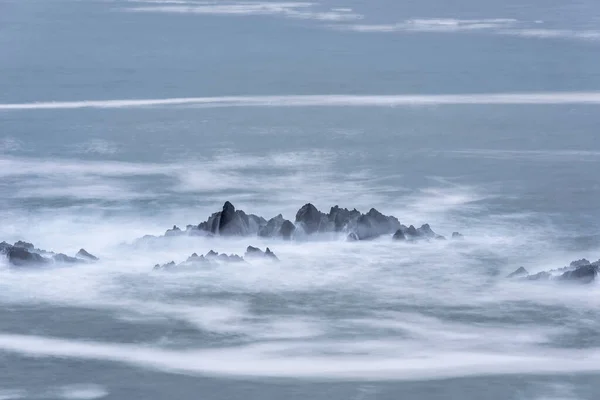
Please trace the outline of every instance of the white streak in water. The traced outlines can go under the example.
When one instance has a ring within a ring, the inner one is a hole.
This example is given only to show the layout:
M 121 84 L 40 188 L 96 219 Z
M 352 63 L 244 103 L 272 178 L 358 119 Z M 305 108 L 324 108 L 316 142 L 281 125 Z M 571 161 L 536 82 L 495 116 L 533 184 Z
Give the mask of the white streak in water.
M 403 380 L 430 380 L 457 377 L 514 374 L 552 375 L 600 371 L 600 349 L 585 349 L 522 351 L 507 353 L 478 351 L 470 352 L 437 351 L 401 352 L 393 351 L 394 342 L 366 343 L 355 348 L 359 354 L 317 355 L 289 354 L 295 347 L 293 343 L 254 345 L 231 348 L 203 350 L 169 350 L 144 346 L 70 340 L 33 336 L 2 334 L 0 338 L 0 349 L 8 352 L 37 357 L 57 357 L 118 362 L 171 372 L 199 375 L 220 376 L 296 378 L 300 379 Z M 365 350 L 370 348 L 372 352 L 364 355 Z
M 358 20 L 364 16 L 352 12 L 352 9 L 340 8 L 324 11 L 316 8 L 317 4 L 309 2 L 218 2 L 168 1 L 135 1 L 149 5 L 125 8 L 124 11 L 140 13 L 198 14 L 203 15 L 238 16 L 255 16 L 259 15 L 276 16 L 299 19 L 308 19 L 333 22 Z
M 412 106 L 469 105 L 544 105 L 567 104 L 600 104 L 600 92 L 542 92 L 538 93 L 503 93 L 469 94 L 400 95 L 286 95 L 274 96 L 239 96 L 142 99 L 64 101 L 58 102 L 6 103 L 0 105 L 0 111 L 35 110 L 50 110 L 92 108 L 123 108 L 169 106 L 226 107 L 354 107 L 368 106 L 377 107 Z

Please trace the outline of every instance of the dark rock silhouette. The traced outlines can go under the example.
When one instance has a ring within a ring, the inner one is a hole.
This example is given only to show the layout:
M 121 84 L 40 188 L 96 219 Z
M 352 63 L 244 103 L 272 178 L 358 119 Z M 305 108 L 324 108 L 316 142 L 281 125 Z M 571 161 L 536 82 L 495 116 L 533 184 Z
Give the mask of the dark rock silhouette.
M 424 224 L 418 229 L 411 225 L 408 227 L 402 227 L 395 232 L 393 236 L 393 240 L 408 240 L 412 241 L 417 240 L 423 240 L 421 239 L 429 240 L 433 239 L 444 240 L 444 237 L 435 233 L 428 224 Z
M 309 203 L 300 208 L 301 209 L 297 212 L 295 221 L 298 226 L 303 229 L 304 233 L 308 234 L 308 235 L 319 232 L 327 231 L 326 227 L 328 222 L 328 218 L 327 215 L 319 211 L 315 206 Z
M 372 207 L 365 215 L 355 209 L 351 210 L 337 206 L 331 207 L 329 213 L 325 213 L 319 210 L 312 204 L 308 203 L 301 207 L 296 214 L 294 223 L 286 219 L 280 214 L 268 220 L 256 215 L 248 214 L 241 210 L 237 210 L 231 202 L 227 201 L 223 206 L 221 211 L 214 213 L 205 221 L 197 225 L 188 225 L 184 231 L 176 226 L 166 231 L 164 237 L 185 235 L 196 236 L 247 236 L 256 235 L 263 237 L 289 239 L 302 237 L 319 233 L 336 233 L 345 234 L 348 240 L 369 240 L 385 235 L 393 235 L 399 231 L 403 233 L 405 239 L 411 240 L 418 239 L 443 239 L 444 237 L 435 233 L 427 223 L 417 229 L 413 226 L 406 227 L 400 223 L 398 219 L 393 216 L 387 216 Z M 153 236 L 145 236 L 143 240 L 151 240 Z M 402 235 L 398 235 L 396 239 L 401 240 Z M 463 236 L 457 233 L 454 237 Z
M 254 235 L 258 234 L 260 227 L 268 223 L 265 219 L 252 214 L 248 215 L 243 210 L 236 210 L 234 206 L 228 201 L 224 205 L 222 211 L 213 214 L 204 222 L 198 225 L 198 229 L 209 232 L 216 235 L 225 236 L 241 236 Z
M 251 258 L 265 258 L 274 260 L 278 261 L 278 259 L 276 255 L 267 247 L 265 251 L 264 252 L 260 249 L 249 245 L 244 256 L 244 258 L 248 259 Z
M 404 241 L 407 239 L 405 234 L 403 230 L 401 229 L 399 229 L 394 233 L 393 238 L 395 240 Z
M 523 267 L 519 267 L 518 269 L 508 275 L 507 278 L 510 278 L 527 276 L 529 275 L 528 271 Z
M 581 265 L 577 266 L 574 270 L 565 272 L 557 278 L 562 281 L 575 282 L 585 284 L 590 283 L 595 280 L 595 279 L 598 274 L 599 267 L 591 264 L 586 265 Z
M 172 229 L 170 229 L 165 232 L 165 236 L 177 236 L 183 234 L 182 230 L 175 225 L 174 225 Z
M 79 252 L 77 257 L 71 257 L 61 253 L 56 254 L 48 251 L 38 249 L 32 244 L 27 242 L 19 241 L 12 245 L 5 242 L 0 243 L 0 254 L 5 254 L 10 266 L 15 267 L 33 267 L 46 266 L 54 264 L 79 264 L 98 260 L 97 258 L 88 253 L 83 249 Z M 82 251 L 90 257 L 81 257 Z
M 244 257 L 234 254 L 229 255 L 211 250 L 204 255 L 199 255 L 195 252 L 183 262 L 178 264 L 173 261 L 162 265 L 158 264 L 154 265 L 154 270 L 161 271 L 192 271 L 200 267 L 207 266 L 213 267 L 226 264 L 237 263 L 244 263 L 246 262 L 245 258 L 251 259 L 264 258 L 278 260 L 274 253 L 268 248 L 264 252 L 258 248 L 249 246 Z
M 269 220 L 266 225 L 260 227 L 258 232 L 258 236 L 265 237 L 280 237 L 287 240 L 291 239 L 293 234 L 296 229 L 295 225 L 290 221 L 283 218 L 284 217 L 280 214 L 275 217 Z
M 452 239 L 461 239 L 465 237 L 460 233 L 458 232 L 453 232 L 452 235 Z
M 546 271 L 544 271 L 531 275 L 522 267 L 507 276 L 509 278 L 518 278 L 531 281 L 548 281 L 565 282 L 587 284 L 594 281 L 600 271 L 600 260 L 593 263 L 585 259 L 582 259 L 571 262 L 569 266 L 557 269 Z
M 76 257 L 87 260 L 93 261 L 97 261 L 100 259 L 99 258 L 91 254 L 84 249 L 82 249 L 84 248 L 80 249 L 76 255 Z
M 46 258 L 23 247 L 18 247 L 12 246 L 7 252 L 7 257 L 10 264 L 17 267 L 23 267 L 41 265 L 49 263 L 50 259 Z

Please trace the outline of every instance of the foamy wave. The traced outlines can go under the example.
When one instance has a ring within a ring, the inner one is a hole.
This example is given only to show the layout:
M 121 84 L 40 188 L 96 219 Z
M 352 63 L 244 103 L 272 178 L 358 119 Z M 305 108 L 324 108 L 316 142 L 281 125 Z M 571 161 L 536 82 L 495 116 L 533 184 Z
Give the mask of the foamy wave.
M 403 22 L 392 24 L 365 24 L 339 25 L 334 28 L 362 32 L 451 32 L 501 29 L 513 26 L 519 22 L 514 19 L 507 19 L 495 18 L 493 19 L 410 19 Z
M 308 19 L 333 22 L 357 20 L 362 18 L 362 15 L 352 12 L 352 9 L 346 8 L 337 8 L 326 11 L 319 10 L 316 3 L 304 2 L 221 2 L 217 3 L 205 2 L 181 1 L 140 1 L 138 2 L 153 4 L 151 5 L 123 8 L 124 11 L 140 13 L 162 13 L 238 16 L 268 15 L 299 19 Z
M 463 94 L 416 95 L 296 95 L 274 96 L 239 96 L 172 98 L 137 100 L 72 101 L 64 102 L 43 102 L 0 104 L 0 110 L 5 111 L 32 110 L 96 108 L 121 108 L 171 106 L 228 107 L 329 107 L 360 106 L 383 107 L 406 106 L 449 105 L 541 105 L 564 104 L 600 104 L 600 92 L 540 92 L 538 93 L 509 93 Z
M 562 350 L 546 349 L 511 352 L 496 352 L 476 351 L 468 352 L 435 350 L 406 352 L 405 346 L 400 346 L 399 352 L 396 342 L 346 343 L 347 349 L 344 354 L 332 355 L 306 354 L 306 344 L 290 343 L 242 346 L 228 349 L 197 350 L 187 349 L 180 351 L 132 345 L 71 340 L 34 336 L 2 334 L 0 338 L 0 350 L 37 357 L 57 357 L 118 362 L 153 369 L 190 374 L 217 376 L 252 377 L 272 377 L 306 379 L 347 379 L 363 381 L 392 380 L 425 380 L 472 376 L 525 374 L 538 375 L 600 372 L 600 349 L 578 349 Z M 333 344 L 323 343 L 323 350 Z
M 582 30 L 551 28 L 539 28 L 545 22 L 537 20 L 532 22 L 501 18 L 481 19 L 411 19 L 391 24 L 342 24 L 330 25 L 332 29 L 367 33 L 420 32 L 446 33 L 461 32 L 486 32 L 492 34 L 508 35 L 546 39 L 562 39 L 595 40 L 600 39 L 600 31 L 594 30 Z

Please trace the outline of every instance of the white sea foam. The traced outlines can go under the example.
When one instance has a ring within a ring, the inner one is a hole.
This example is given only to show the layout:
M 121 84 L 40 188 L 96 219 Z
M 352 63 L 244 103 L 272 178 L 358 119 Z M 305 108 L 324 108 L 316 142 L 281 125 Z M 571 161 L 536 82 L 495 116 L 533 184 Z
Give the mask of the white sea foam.
M 86 108 L 123 108 L 169 106 L 224 107 L 342 107 L 347 106 L 366 107 L 424 106 L 459 105 L 542 105 L 565 104 L 600 104 L 600 92 L 540 92 L 536 93 L 508 93 L 462 94 L 415 95 L 296 95 L 274 96 L 239 96 L 173 98 L 134 100 L 72 101 L 64 102 L 42 102 L 5 104 L 0 104 L 0 110 L 4 111 L 47 110 L 62 110 Z
M 103 386 L 94 384 L 77 384 L 75 385 L 66 385 L 50 391 L 49 395 L 50 395 L 56 398 L 71 400 L 91 400 L 105 398 L 109 393 Z
M 512 19 L 494 18 L 492 19 L 410 19 L 399 23 L 391 24 L 358 24 L 340 25 L 334 26 L 334 28 L 359 32 L 449 32 L 472 31 L 502 29 L 516 25 L 519 21 Z
M 229 349 L 193 350 L 178 351 L 142 346 L 71 340 L 34 336 L 2 334 L 0 338 L 0 349 L 11 352 L 37 357 L 62 357 L 119 362 L 148 368 L 189 374 L 212 375 L 324 379 L 381 380 L 426 380 L 470 376 L 517 374 L 545 375 L 600 371 L 600 349 L 573 349 L 566 351 L 548 349 L 512 352 L 484 351 L 461 352 L 453 351 L 409 351 L 400 343 L 391 342 L 357 343 L 343 343 L 346 350 L 336 355 L 307 354 L 306 350 L 314 346 L 303 343 L 290 343 L 243 346 Z M 323 349 L 330 346 L 339 347 L 339 343 L 321 343 Z M 368 349 L 372 354 L 363 354 Z
M 123 8 L 124 11 L 140 13 L 160 13 L 185 14 L 239 16 L 268 15 L 299 19 L 306 19 L 335 22 L 344 21 L 351 21 L 361 19 L 362 15 L 354 13 L 350 8 L 339 8 L 327 10 L 322 10 L 316 3 L 304 2 L 217 2 L 170 1 L 162 2 L 148 1 L 149 5 Z

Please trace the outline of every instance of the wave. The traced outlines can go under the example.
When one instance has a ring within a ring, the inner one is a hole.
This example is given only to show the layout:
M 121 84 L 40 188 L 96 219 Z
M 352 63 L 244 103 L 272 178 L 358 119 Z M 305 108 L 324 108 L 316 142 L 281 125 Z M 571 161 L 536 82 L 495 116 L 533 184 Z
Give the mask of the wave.
M 239 16 L 278 16 L 286 18 L 301 19 L 336 22 L 357 20 L 364 17 L 348 8 L 335 8 L 325 11 L 317 8 L 318 3 L 304 2 L 221 2 L 217 3 L 186 1 L 168 1 L 135 1 L 139 3 L 147 3 L 143 6 L 129 7 L 119 9 L 126 12 L 143 13 L 193 14 L 202 15 Z
M 506 93 L 459 94 L 409 95 L 292 95 L 270 96 L 235 96 L 144 99 L 97 100 L 18 103 L 6 103 L 0 104 L 0 111 L 53 110 L 63 110 L 87 108 L 108 109 L 168 106 L 227 107 L 367 107 L 422 106 L 463 105 L 544 105 L 567 104 L 600 104 L 600 92 L 552 92 Z
M 271 377 L 322 380 L 346 380 L 365 381 L 392 380 L 430 380 L 472 376 L 507 375 L 545 375 L 600 372 L 600 348 L 560 350 L 553 349 L 529 350 L 520 349 L 514 352 L 474 351 L 469 352 L 434 350 L 407 351 L 406 343 L 380 341 L 344 343 L 346 354 L 330 355 L 308 354 L 304 352 L 312 347 L 324 349 L 329 345 L 339 349 L 340 342 L 311 344 L 299 342 L 243 346 L 235 348 L 170 350 L 145 346 L 61 339 L 37 336 L 0 334 L 0 350 L 36 357 L 56 357 L 117 362 L 170 372 L 200 375 L 243 377 Z M 364 354 L 369 349 L 370 355 Z

